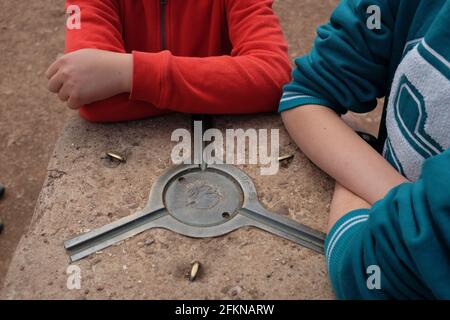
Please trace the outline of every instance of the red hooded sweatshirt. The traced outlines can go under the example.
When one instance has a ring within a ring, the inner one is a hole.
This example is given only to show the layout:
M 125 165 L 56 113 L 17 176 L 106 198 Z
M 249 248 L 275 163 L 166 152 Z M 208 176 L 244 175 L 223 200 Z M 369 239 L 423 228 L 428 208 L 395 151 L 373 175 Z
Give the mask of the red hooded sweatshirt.
M 81 10 L 81 29 L 66 30 L 66 53 L 84 48 L 93 48 L 133 54 L 133 81 L 131 94 L 123 94 L 82 107 L 80 111 L 81 116 L 89 121 L 103 122 L 131 120 L 154 116 L 169 112 L 216 114 L 258 113 L 276 110 L 281 94 L 282 86 L 289 81 L 291 68 L 287 52 L 287 47 L 278 19 L 272 9 L 273 0 L 67 0 L 67 5 L 78 5 Z

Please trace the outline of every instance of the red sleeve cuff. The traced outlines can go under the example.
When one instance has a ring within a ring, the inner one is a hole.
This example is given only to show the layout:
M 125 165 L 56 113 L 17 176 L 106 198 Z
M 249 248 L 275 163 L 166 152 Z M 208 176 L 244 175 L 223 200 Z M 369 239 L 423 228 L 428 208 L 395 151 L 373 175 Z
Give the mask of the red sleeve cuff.
M 162 90 L 166 67 L 170 53 L 167 51 L 156 53 L 148 53 L 136 51 L 133 51 L 133 77 L 132 90 L 130 95 L 130 99 L 148 102 L 159 108 L 161 107 L 161 98 L 163 94 Z

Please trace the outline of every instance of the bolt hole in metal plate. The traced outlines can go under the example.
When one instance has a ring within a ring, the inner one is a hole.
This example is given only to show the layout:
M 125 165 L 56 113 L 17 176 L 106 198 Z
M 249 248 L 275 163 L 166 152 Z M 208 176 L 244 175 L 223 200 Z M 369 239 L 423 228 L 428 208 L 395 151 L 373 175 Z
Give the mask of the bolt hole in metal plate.
M 172 180 L 168 184 L 164 192 L 164 203 L 169 214 L 179 221 L 187 225 L 202 227 L 207 227 L 221 224 L 226 222 L 237 214 L 243 203 L 243 194 L 242 190 L 236 182 L 230 177 L 219 171 L 211 170 L 202 171 L 199 169 L 186 172 Z

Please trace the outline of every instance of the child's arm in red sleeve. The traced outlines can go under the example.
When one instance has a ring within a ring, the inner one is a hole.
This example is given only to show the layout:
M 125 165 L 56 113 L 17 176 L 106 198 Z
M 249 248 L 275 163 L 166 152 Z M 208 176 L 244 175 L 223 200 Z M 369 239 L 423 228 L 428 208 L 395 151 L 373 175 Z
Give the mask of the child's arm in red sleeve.
M 80 8 L 80 25 L 81 29 L 67 29 L 66 36 L 65 53 L 87 48 L 104 50 L 121 53 L 125 52 L 122 35 L 122 27 L 119 14 L 119 8 L 118 1 L 114 0 L 66 0 L 66 6 L 75 5 Z M 99 122 L 132 120 L 161 114 L 163 111 L 156 109 L 151 103 L 130 100 L 128 94 L 122 94 L 81 107 L 80 111 L 80 115 L 87 120 Z
M 152 103 L 159 108 L 182 112 L 215 114 L 268 112 L 276 110 L 281 94 L 282 87 L 290 78 L 291 67 L 287 52 L 287 46 L 278 19 L 272 9 L 272 0 L 227 0 L 226 5 L 229 33 L 233 49 L 230 56 L 226 56 L 199 58 L 174 56 L 168 51 L 153 53 L 133 52 L 133 60 L 134 66 L 132 98 Z
M 80 7 L 80 29 L 66 29 L 66 36 L 65 53 L 87 48 L 104 50 L 123 53 L 125 52 L 122 36 L 122 27 L 119 15 L 119 6 L 117 0 L 99 0 L 95 1 L 89 0 L 66 0 L 66 8 L 73 5 Z

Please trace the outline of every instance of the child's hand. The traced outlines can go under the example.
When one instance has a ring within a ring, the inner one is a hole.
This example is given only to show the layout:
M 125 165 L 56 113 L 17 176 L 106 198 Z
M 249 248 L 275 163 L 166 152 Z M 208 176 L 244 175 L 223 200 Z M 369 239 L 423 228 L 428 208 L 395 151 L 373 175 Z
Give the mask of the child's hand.
M 74 110 L 84 105 L 97 101 L 109 98 L 118 94 L 126 92 L 130 92 L 132 79 L 132 58 L 131 54 L 125 54 L 93 49 L 83 49 L 67 54 L 56 60 L 47 70 L 46 75 L 48 79 L 48 89 L 57 94 L 61 101 L 67 102 L 68 106 Z

